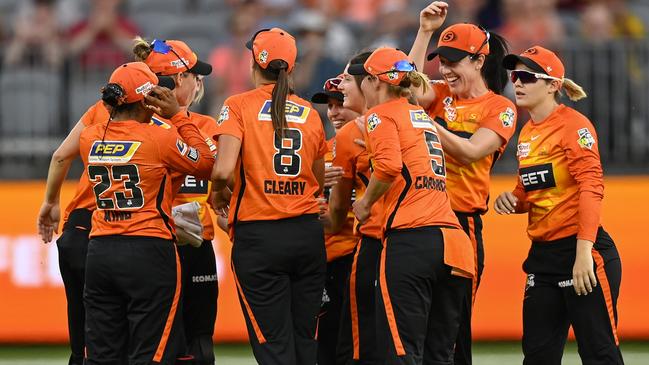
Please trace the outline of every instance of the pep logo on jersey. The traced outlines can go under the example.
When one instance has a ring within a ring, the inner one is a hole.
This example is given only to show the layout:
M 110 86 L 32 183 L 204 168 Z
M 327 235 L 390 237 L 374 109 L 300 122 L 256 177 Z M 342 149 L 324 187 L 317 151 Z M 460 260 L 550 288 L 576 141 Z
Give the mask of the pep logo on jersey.
M 161 127 L 165 129 L 170 129 L 171 127 L 169 124 L 155 117 L 152 117 L 151 120 L 150 124 L 153 125 L 155 125 Z
M 89 153 L 88 163 L 118 163 L 129 162 L 141 144 L 141 142 L 129 141 L 94 141 Z
M 286 121 L 296 123 L 305 123 L 311 109 L 308 107 L 301 105 L 295 103 L 287 100 L 285 110 Z M 266 100 L 261 109 L 258 116 L 258 120 L 263 121 L 271 121 L 271 100 Z
M 424 128 L 429 129 L 433 127 L 432 121 L 428 115 L 424 110 L 410 110 L 409 112 L 412 125 L 416 128 Z
M 532 166 L 519 169 L 519 177 L 523 186 L 525 191 L 527 192 L 551 188 L 556 186 L 555 178 L 553 172 L 553 168 L 551 163 L 547 163 L 540 165 Z

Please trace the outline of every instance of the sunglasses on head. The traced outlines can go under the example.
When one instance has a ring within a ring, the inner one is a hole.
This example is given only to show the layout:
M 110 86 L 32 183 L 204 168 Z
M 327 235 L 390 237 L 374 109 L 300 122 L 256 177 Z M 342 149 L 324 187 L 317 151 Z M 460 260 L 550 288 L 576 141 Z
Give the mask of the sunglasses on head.
M 537 73 L 525 70 L 514 70 L 510 72 L 510 79 L 512 83 L 514 83 L 519 80 L 520 80 L 522 84 L 527 84 L 534 83 L 540 79 L 553 80 L 558 80 L 560 79 L 547 75 L 548 74 Z
M 398 72 L 407 72 L 416 71 L 416 68 L 414 64 L 407 60 L 401 60 L 396 62 L 393 66 L 391 70 L 387 71 L 377 74 L 378 75 L 385 74 L 397 71 Z
M 151 45 L 153 51 L 157 53 L 164 54 L 171 52 L 175 55 L 182 64 L 186 67 L 187 71 L 191 70 L 190 69 L 190 68 L 187 64 L 173 49 L 174 48 L 169 45 L 165 43 L 167 41 L 154 39 L 150 45 Z
M 480 46 L 477 51 L 470 56 L 473 59 L 477 58 L 479 55 L 482 49 L 489 43 L 490 39 L 490 34 L 486 29 L 481 26 L 478 26 L 480 30 L 482 30 L 484 33 L 486 38 L 485 39 Z
M 339 91 L 338 88 L 342 80 L 342 79 L 337 77 L 335 78 L 331 78 L 326 80 L 324 85 L 323 87 L 324 91 L 335 92 Z

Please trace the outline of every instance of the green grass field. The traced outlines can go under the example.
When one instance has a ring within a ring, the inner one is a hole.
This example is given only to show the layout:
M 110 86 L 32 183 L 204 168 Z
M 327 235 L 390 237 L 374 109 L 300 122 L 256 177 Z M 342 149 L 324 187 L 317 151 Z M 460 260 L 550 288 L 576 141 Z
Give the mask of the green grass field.
M 0 346 L 0 365 L 67 365 L 67 348 L 60 346 Z M 474 344 L 474 365 L 513 365 L 522 363 L 522 356 L 519 343 L 511 342 L 483 342 Z M 247 365 L 255 363 L 248 345 L 238 344 L 225 344 L 215 346 L 216 365 Z M 629 342 L 621 344 L 626 365 L 649 365 L 649 342 Z M 576 365 L 581 364 L 578 357 L 575 343 L 570 343 L 566 349 L 563 365 Z

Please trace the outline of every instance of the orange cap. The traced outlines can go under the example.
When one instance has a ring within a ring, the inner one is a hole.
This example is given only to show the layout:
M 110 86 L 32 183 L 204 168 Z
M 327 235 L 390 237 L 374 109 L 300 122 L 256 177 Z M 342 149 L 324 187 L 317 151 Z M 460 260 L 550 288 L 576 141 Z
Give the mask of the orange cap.
M 467 56 L 482 54 L 487 55 L 490 53 L 489 44 L 490 35 L 488 31 L 473 24 L 465 23 L 455 24 L 447 28 L 441 35 L 438 42 L 438 48 L 433 52 L 429 54 L 427 58 L 429 61 L 433 59 L 438 55 L 442 56 L 452 62 L 457 62 Z
M 507 69 L 514 70 L 519 61 L 531 69 L 536 72 L 543 73 L 559 79 L 564 79 L 565 69 L 563 64 L 557 55 L 553 52 L 545 48 L 538 46 L 534 46 L 529 48 L 519 55 L 512 54 L 506 55 L 502 62 L 503 66 Z
M 254 60 L 262 69 L 266 69 L 273 60 L 284 60 L 288 65 L 288 72 L 292 71 L 295 64 L 297 53 L 296 41 L 293 36 L 284 30 L 279 28 L 273 28 L 271 29 L 263 29 L 254 34 L 250 41 L 246 43 L 246 47 L 252 51 Z
M 212 71 L 212 66 L 199 60 L 196 54 L 190 49 L 186 43 L 176 40 L 161 40 L 155 39 L 151 44 L 152 51 L 144 61 L 154 73 L 162 75 L 172 75 L 187 71 L 193 73 L 201 75 L 209 75 Z
M 376 76 L 382 81 L 395 85 L 399 85 L 405 76 L 407 72 L 416 70 L 414 66 L 411 62 L 406 54 L 400 50 L 388 47 L 382 47 L 377 49 L 371 54 L 363 65 L 350 65 L 347 72 L 352 75 L 357 75 L 370 74 Z
M 124 103 L 128 104 L 143 100 L 145 95 L 149 93 L 153 87 L 157 85 L 174 89 L 174 84 L 173 79 L 163 76 L 157 77 L 144 62 L 131 62 L 119 66 L 112 74 L 108 83 L 118 84 L 124 93 Z

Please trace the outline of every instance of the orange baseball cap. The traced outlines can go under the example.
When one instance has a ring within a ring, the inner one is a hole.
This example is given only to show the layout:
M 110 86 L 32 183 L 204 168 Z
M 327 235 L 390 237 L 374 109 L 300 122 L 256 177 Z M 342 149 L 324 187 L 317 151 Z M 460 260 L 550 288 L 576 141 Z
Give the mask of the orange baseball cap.
M 441 35 L 438 42 L 438 48 L 427 56 L 428 61 L 434 59 L 438 54 L 452 62 L 457 62 L 468 56 L 474 56 L 480 54 L 488 55 L 490 52 L 489 46 L 490 34 L 487 30 L 473 24 L 465 23 L 455 24 L 447 28 Z
M 172 75 L 187 71 L 188 72 L 201 75 L 209 75 L 212 71 L 212 65 L 199 60 L 196 54 L 190 49 L 186 43 L 178 40 L 161 40 L 155 39 L 151 44 L 152 51 L 144 61 L 154 73 L 161 75 Z
M 175 84 L 172 78 L 165 76 L 156 76 L 144 62 L 131 62 L 119 66 L 111 75 L 109 82 L 119 85 L 124 93 L 124 102 L 128 104 L 143 100 L 145 95 L 147 95 L 151 90 L 156 85 L 173 89 Z
M 408 71 L 415 71 L 415 67 L 406 54 L 400 50 L 388 47 L 382 47 L 375 50 L 369 57 L 363 65 L 357 64 L 348 66 L 348 73 L 351 75 L 361 75 L 370 74 L 376 76 L 382 81 L 395 85 L 399 85 Z
M 529 48 L 519 55 L 511 54 L 505 56 L 502 62 L 503 67 L 510 70 L 514 70 L 518 62 L 522 63 L 531 69 L 536 72 L 543 73 L 558 79 L 563 79 L 565 75 L 565 69 L 563 64 L 557 55 L 553 52 L 545 48 L 538 46 L 534 46 Z
M 273 60 L 284 60 L 288 65 L 287 71 L 292 71 L 297 55 L 297 51 L 296 42 L 293 36 L 286 31 L 280 28 L 273 28 L 271 29 L 263 29 L 254 34 L 251 40 L 246 43 L 246 47 L 252 51 L 254 60 L 262 69 L 266 69 Z

